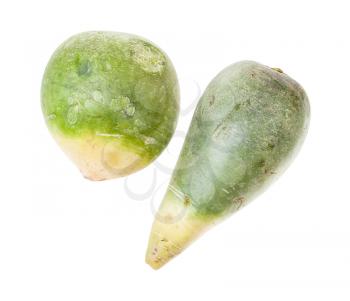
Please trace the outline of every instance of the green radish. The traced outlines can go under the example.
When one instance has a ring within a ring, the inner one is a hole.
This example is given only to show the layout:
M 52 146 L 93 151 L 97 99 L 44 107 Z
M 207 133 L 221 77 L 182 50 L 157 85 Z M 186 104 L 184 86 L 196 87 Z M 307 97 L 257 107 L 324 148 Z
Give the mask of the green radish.
M 131 34 L 108 32 L 86 32 L 74 36 L 63 43 L 52 56 L 46 68 L 42 83 L 41 97 L 43 113 L 50 131 L 55 139 L 69 157 L 74 161 L 85 177 L 95 181 L 128 175 L 150 164 L 164 149 L 174 133 L 179 111 L 179 91 L 177 77 L 171 61 L 164 52 L 148 40 Z
M 178 254 L 201 234 L 217 223 L 228 217 L 250 201 L 284 171 L 302 144 L 308 128 L 310 111 L 308 99 L 302 87 L 279 69 L 270 68 L 255 62 L 243 61 L 232 65 L 223 70 L 211 81 L 200 100 L 195 112 L 178 161 L 168 188 L 153 224 L 145 261 L 156 270 Z

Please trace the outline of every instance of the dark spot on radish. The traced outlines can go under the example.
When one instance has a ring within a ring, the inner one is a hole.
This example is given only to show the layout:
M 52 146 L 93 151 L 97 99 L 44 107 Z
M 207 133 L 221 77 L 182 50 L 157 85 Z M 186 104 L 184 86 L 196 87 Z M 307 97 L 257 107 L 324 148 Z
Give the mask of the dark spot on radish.
M 215 100 L 215 96 L 213 95 L 210 100 L 209 102 L 209 106 L 212 106 L 214 104 Z
M 272 175 L 276 174 L 276 172 L 268 169 L 266 167 L 264 170 L 264 174 L 268 175 Z
M 184 201 L 184 205 L 185 207 L 189 206 L 191 202 L 189 197 L 187 196 L 185 196 Z
M 152 255 L 155 256 L 158 254 L 158 249 L 155 247 L 152 252 Z
M 266 162 L 266 160 L 264 159 L 262 159 L 258 161 L 256 165 L 258 168 L 261 168 L 265 166 Z
M 238 111 L 240 109 L 241 105 L 240 103 L 237 103 L 234 107 L 233 109 L 236 111 Z
M 86 76 L 90 75 L 92 71 L 92 67 L 90 61 L 88 60 L 84 60 L 80 61 L 79 59 L 78 69 L 77 67 L 77 72 L 79 76 Z
M 234 199 L 233 199 L 232 203 L 235 207 L 235 210 L 239 210 L 242 206 L 245 201 L 245 198 L 242 196 Z
M 275 144 L 271 142 L 270 141 L 267 145 L 267 149 L 269 150 L 273 150 L 275 148 Z

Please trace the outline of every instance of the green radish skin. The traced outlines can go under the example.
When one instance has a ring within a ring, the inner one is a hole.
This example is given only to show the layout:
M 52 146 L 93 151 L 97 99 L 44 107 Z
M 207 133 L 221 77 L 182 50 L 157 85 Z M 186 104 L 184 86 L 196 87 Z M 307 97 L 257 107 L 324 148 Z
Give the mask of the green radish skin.
M 156 216 L 151 233 L 145 261 L 156 269 L 178 254 L 202 233 L 244 206 L 267 187 L 270 183 L 284 171 L 301 146 L 308 128 L 310 111 L 308 99 L 302 87 L 279 69 L 273 69 L 252 61 L 242 61 L 226 68 L 215 77 L 207 87 L 197 106 L 179 158 L 166 194 Z
M 76 164 L 86 178 L 93 180 L 102 180 L 128 175 L 150 164 L 164 149 L 173 135 L 176 126 L 179 110 L 179 92 L 177 76 L 170 60 L 164 52 L 151 42 L 141 37 L 129 34 L 110 32 L 86 32 L 75 35 L 63 43 L 52 56 L 46 68 L 42 83 L 41 97 L 43 114 L 50 131 L 60 146 Z

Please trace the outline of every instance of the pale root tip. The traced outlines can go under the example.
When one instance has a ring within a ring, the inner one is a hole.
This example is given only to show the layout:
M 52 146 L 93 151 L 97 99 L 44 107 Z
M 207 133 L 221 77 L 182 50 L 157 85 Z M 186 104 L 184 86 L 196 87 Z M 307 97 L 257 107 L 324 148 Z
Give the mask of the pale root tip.
M 180 253 L 203 233 L 213 224 L 207 219 L 194 215 L 189 208 L 188 203 L 175 200 L 167 194 L 158 213 L 157 214 L 154 221 L 151 232 L 145 259 L 146 263 L 156 270 L 163 266 L 171 259 Z
M 153 261 L 148 257 L 147 256 L 145 261 L 152 269 L 157 270 L 165 264 L 166 263 L 160 264 L 157 262 Z
M 76 138 L 66 137 L 64 135 L 55 133 L 54 138 L 69 158 L 74 162 L 81 172 L 84 177 L 92 181 L 100 181 L 122 177 L 133 173 L 145 167 L 148 163 L 148 162 L 135 153 L 133 150 L 122 145 L 117 137 L 112 138 L 103 136 L 93 135 L 87 135 L 83 137 Z

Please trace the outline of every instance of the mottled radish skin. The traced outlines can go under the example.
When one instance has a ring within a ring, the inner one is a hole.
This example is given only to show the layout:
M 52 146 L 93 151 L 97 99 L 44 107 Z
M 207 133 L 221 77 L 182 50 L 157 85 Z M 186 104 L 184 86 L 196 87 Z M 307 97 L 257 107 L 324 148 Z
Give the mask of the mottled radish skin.
M 179 253 L 197 237 L 213 225 L 229 216 L 250 201 L 284 171 L 302 144 L 308 127 L 310 110 L 308 99 L 302 87 L 279 69 L 273 69 L 255 62 L 243 61 L 227 67 L 214 78 L 205 91 L 198 104 L 179 159 L 174 172 L 167 192 L 153 225 L 146 260 L 153 268 L 158 268 Z
M 100 180 L 128 175 L 148 165 L 164 150 L 175 130 L 179 109 L 179 91 L 176 73 L 170 60 L 165 53 L 152 43 L 140 37 L 128 34 L 109 32 L 86 32 L 74 36 L 67 40 L 55 51 L 46 68 L 42 83 L 42 109 L 49 129 L 62 148 L 77 165 L 85 176 L 93 180 Z M 108 147 L 108 154 L 104 153 Z

